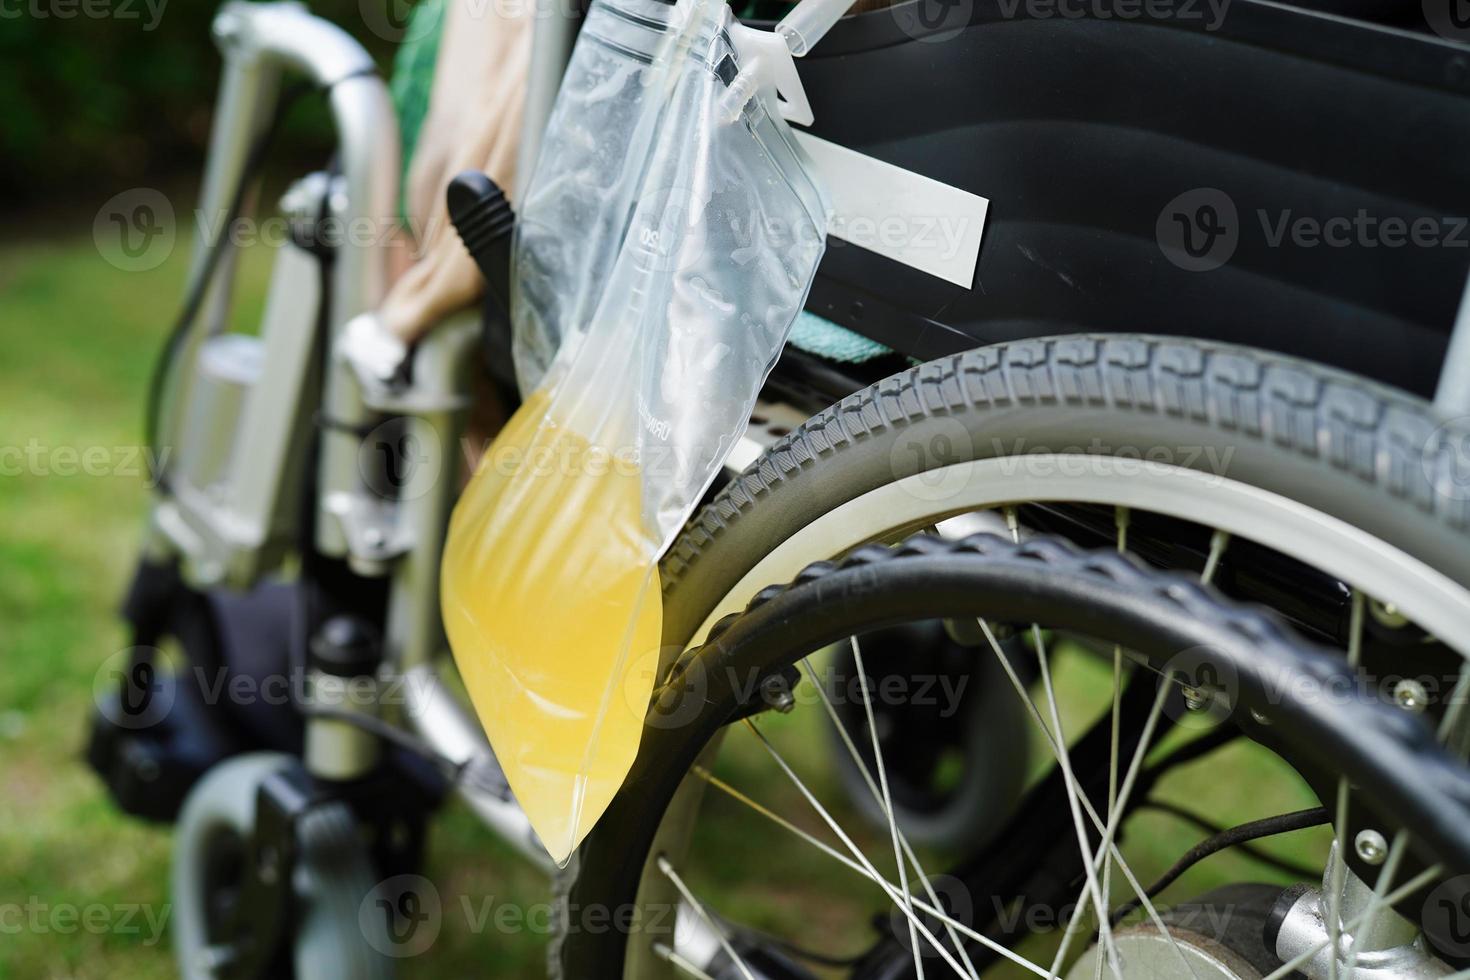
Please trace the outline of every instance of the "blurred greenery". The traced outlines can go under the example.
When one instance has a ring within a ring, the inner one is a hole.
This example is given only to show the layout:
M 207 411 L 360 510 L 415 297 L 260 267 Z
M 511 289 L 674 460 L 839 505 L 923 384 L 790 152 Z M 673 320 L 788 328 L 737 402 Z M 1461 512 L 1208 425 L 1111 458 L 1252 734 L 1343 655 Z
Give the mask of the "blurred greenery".
M 205 0 L 8 0 L 0 8 L 0 91 L 5 91 L 4 123 L 0 127 L 0 202 L 37 203 L 106 191 L 94 204 L 127 187 L 173 182 L 201 168 L 221 62 L 210 36 L 210 24 L 220 4 Z M 386 73 L 409 6 L 401 0 L 312 0 L 311 10 L 337 23 L 368 47 Z M 304 162 L 317 162 L 329 146 L 326 114 L 316 99 L 292 118 L 280 145 Z
M 0 664 L 6 673 L 0 697 L 0 908 L 120 907 L 140 903 L 166 916 L 169 831 L 119 814 L 82 760 L 95 675 L 103 659 L 127 644 L 115 611 L 136 557 L 147 497 L 136 474 L 71 475 L 60 451 L 104 447 L 123 470 L 121 451 L 139 444 L 142 395 L 152 360 L 183 288 L 187 249 L 178 246 L 160 268 L 144 273 L 120 271 L 103 260 L 90 238 L 0 243 L 0 333 L 7 350 L 0 363 L 4 426 L 0 446 L 42 446 L 48 465 L 0 475 L 0 624 Z M 543 958 L 544 932 L 498 933 L 492 917 L 496 904 L 535 905 L 548 897 L 544 877 L 484 831 L 469 812 L 453 805 L 435 822 L 430 864 L 447 910 L 475 912 L 449 915 L 432 956 L 409 964 L 405 976 L 536 976 Z M 133 922 L 141 931 L 105 930 L 50 924 L 13 933 L 13 911 L 0 924 L 0 980 L 38 980 L 44 978 L 146 980 L 173 975 L 167 934 L 154 943 L 143 915 Z M 239 322 L 253 322 L 261 311 L 272 255 L 263 247 L 247 250 L 241 269 Z M 477 917 L 488 901 L 493 913 L 487 923 Z

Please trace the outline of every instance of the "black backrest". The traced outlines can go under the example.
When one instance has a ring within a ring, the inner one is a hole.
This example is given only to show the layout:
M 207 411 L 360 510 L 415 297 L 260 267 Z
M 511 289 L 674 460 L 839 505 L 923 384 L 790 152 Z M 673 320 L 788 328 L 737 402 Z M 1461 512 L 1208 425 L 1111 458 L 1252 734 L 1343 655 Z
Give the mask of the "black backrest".
M 800 66 L 816 116 L 814 134 L 990 199 L 975 288 L 964 289 L 833 239 L 808 307 L 918 358 L 1017 337 L 1080 331 L 1140 331 L 1230 340 L 1313 358 L 1425 394 L 1432 391 L 1470 263 L 1470 47 L 1420 29 L 1418 33 L 1252 0 L 1231 1 L 1219 21 L 1205 0 L 1176 0 L 1167 19 L 1036 16 L 1030 0 L 914 1 L 843 20 Z M 1202 257 L 1180 250 L 1186 232 Z

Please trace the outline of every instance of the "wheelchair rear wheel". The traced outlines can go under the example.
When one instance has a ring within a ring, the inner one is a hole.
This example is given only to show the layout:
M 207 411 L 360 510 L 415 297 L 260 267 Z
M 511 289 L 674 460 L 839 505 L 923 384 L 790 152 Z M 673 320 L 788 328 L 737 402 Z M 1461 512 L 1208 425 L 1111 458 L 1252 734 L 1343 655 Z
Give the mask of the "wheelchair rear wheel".
M 1272 605 L 1313 641 L 1370 663 L 1408 651 L 1421 673 L 1460 678 L 1470 611 L 1470 423 L 1436 417 L 1428 404 L 1336 370 L 1260 351 L 1171 337 L 1059 337 L 1003 344 L 921 365 L 843 400 L 783 439 L 691 521 L 664 561 L 666 647 L 686 650 L 704 642 L 721 617 L 741 611 L 766 585 L 793 580 L 809 563 L 842 557 L 868 542 L 893 542 L 916 530 L 937 528 L 943 536 L 1007 526 L 1017 538 L 1042 530 L 1140 556 L 1151 564 L 1204 577 L 1235 598 Z M 658 854 L 681 855 L 698 812 L 697 792 L 686 791 L 660 817 Z M 594 850 L 607 835 L 595 833 L 561 883 L 569 902 L 597 887 L 584 879 Z M 656 868 L 644 876 L 637 903 L 678 904 L 680 895 Z M 630 975 L 680 974 L 635 943 L 627 951 Z M 581 945 L 573 934 L 553 947 L 554 962 Z M 1430 712 L 1442 717 L 1450 693 L 1442 687 Z M 1371 877 L 1373 871 L 1349 854 L 1344 863 Z M 1114 690 L 1124 673 L 1115 654 Z

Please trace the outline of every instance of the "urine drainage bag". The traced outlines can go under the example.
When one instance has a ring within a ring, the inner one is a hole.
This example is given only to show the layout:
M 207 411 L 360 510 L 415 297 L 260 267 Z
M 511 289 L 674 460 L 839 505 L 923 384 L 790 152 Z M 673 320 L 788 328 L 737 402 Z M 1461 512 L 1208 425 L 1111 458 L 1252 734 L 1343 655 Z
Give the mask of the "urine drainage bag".
M 754 401 L 807 294 L 823 249 L 829 206 L 755 66 L 736 49 L 743 29 L 721 0 L 596 0 L 580 33 L 518 221 L 514 312 L 518 371 L 527 399 L 487 452 L 454 512 L 442 571 L 443 616 L 457 664 L 510 785 L 553 859 L 563 864 L 609 804 L 634 761 L 660 658 L 662 611 L 658 562 L 743 432 Z

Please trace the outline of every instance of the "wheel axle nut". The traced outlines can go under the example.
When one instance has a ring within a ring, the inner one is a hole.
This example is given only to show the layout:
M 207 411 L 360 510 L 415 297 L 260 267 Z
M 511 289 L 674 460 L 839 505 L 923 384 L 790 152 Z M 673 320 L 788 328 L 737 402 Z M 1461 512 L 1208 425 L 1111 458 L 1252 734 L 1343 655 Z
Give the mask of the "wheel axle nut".
M 1382 863 L 1387 855 L 1387 844 L 1382 834 L 1375 830 L 1368 829 L 1359 832 L 1355 839 L 1355 851 L 1358 857 L 1367 864 L 1376 866 Z

